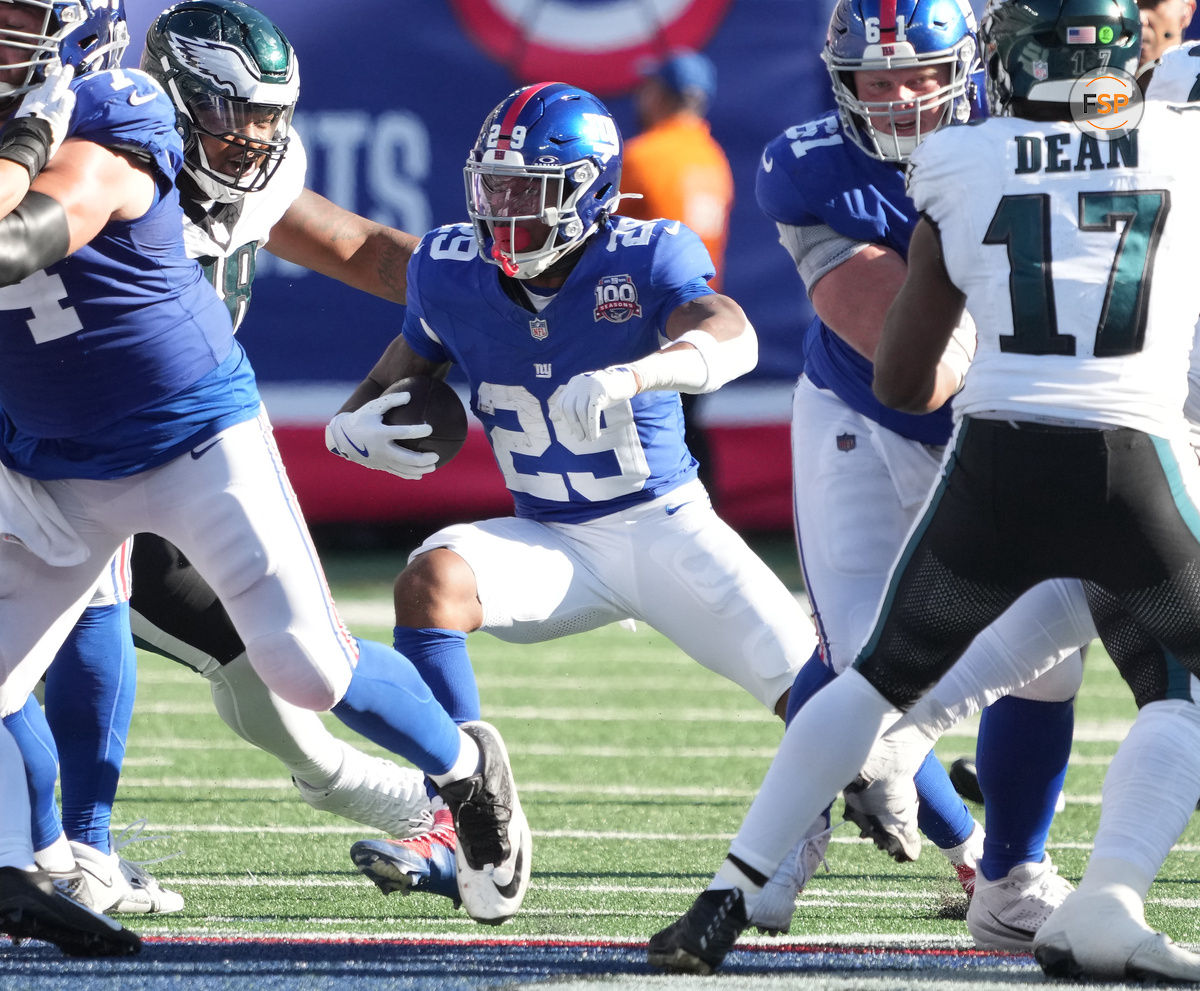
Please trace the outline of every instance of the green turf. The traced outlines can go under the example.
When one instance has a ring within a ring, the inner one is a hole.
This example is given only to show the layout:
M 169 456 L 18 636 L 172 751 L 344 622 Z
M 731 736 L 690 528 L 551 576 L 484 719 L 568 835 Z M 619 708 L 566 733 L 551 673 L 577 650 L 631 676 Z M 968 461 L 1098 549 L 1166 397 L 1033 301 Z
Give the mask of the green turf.
M 535 839 L 533 879 L 524 909 L 494 934 L 645 938 L 685 909 L 718 865 L 769 763 L 782 728 L 735 687 L 697 666 L 644 625 L 635 633 L 615 626 L 541 646 L 509 646 L 482 634 L 470 638 L 486 717 L 504 732 Z M 186 896 L 187 906 L 179 915 L 135 920 L 143 934 L 491 934 L 432 896 L 383 897 L 353 870 L 348 845 L 371 832 L 304 806 L 273 759 L 243 744 L 217 719 L 200 679 L 160 658 L 144 656 L 129 755 L 113 822 L 147 817 L 150 834 L 169 833 L 170 839 L 136 844 L 126 851 L 134 860 L 181 850 L 183 855 L 150 868 Z M 838 828 L 827 859 L 832 872 L 814 879 L 793 924 L 793 936 L 896 934 L 965 937 L 963 897 L 941 855 L 928 844 L 918 863 L 898 866 L 855 837 L 851 826 Z M 1052 855 L 1065 877 L 1079 878 L 1096 821 L 1104 763 L 1134 712 L 1127 693 L 1101 649 L 1090 653 L 1077 722 L 1084 731 L 1068 779 L 1068 806 L 1052 828 Z M 1198 835 L 1193 825 L 1152 891 L 1147 919 L 1183 942 L 1200 942 Z M 339 559 L 330 566 L 335 592 L 360 635 L 389 640 L 390 577 L 404 558 L 384 555 L 361 568 Z M 973 750 L 973 724 L 938 745 L 945 762 Z M 329 719 L 337 736 L 353 736 Z

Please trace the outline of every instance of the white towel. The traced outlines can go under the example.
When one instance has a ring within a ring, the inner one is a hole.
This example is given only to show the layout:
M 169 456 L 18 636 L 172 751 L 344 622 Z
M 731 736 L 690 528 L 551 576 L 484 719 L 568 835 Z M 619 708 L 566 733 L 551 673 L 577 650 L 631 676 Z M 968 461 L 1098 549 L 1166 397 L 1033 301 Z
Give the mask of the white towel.
M 19 544 L 51 566 L 68 567 L 83 563 L 90 555 L 90 551 L 82 539 L 65 518 L 53 499 L 40 482 L 0 465 L 0 539 Z

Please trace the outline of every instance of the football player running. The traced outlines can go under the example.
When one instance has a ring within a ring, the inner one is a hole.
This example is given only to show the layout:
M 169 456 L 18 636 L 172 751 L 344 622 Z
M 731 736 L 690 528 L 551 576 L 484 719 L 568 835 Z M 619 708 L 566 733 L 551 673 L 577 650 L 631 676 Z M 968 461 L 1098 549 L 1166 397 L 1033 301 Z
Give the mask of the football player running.
M 868 631 L 891 565 L 936 476 L 938 462 L 951 430 L 950 402 L 919 416 L 886 408 L 871 393 L 872 361 L 885 315 L 905 276 L 909 237 L 919 217 L 904 188 L 904 165 L 923 139 L 944 127 L 963 123 L 982 110 L 974 15 L 964 2 L 841 0 L 833 11 L 823 52 L 838 110 L 786 130 L 764 150 L 756 183 L 758 204 L 773 219 L 807 289 L 816 313 L 804 339 L 805 367 L 793 396 L 792 446 L 797 539 L 807 587 L 823 646 L 822 657 L 810 661 L 789 700 L 792 711 L 852 662 Z M 988 789 L 986 838 L 955 792 L 941 764 L 928 752 L 916 773 L 916 823 L 947 856 L 971 898 L 967 924 L 981 946 L 1027 947 L 1036 920 L 1049 914 L 1070 889 L 1045 856 L 1044 846 L 1071 743 L 1072 702 L 1081 671 L 1077 652 L 1072 661 L 1025 692 L 1030 699 L 1004 698 L 989 710 L 980 727 L 980 759 Z M 883 794 L 852 788 L 845 791 L 846 815 L 899 860 L 914 859 L 920 847 L 911 812 L 878 804 Z M 947 349 L 944 371 L 951 382 L 961 377 L 974 346 L 973 327 L 966 320 Z M 794 907 L 770 884 L 756 907 L 754 921 L 773 920 L 785 929 Z M 815 862 L 803 847 L 789 856 L 801 889 Z M 1025 611 L 1005 620 L 1024 639 L 1028 625 L 1040 630 L 1042 619 Z M 809 835 L 822 836 L 828 810 L 810 828 Z M 1029 777 L 1013 782 L 1012 767 L 1021 767 Z
M 1139 716 L 1109 769 L 1093 855 L 1081 883 L 1046 920 L 1034 938 L 1034 953 L 1049 975 L 1104 979 L 1200 980 L 1200 959 L 1145 925 L 1143 901 L 1156 872 L 1190 817 L 1200 785 L 1196 761 L 1200 724 L 1194 700 L 1200 662 L 1200 546 L 1195 525 L 1200 479 L 1186 433 L 1183 366 L 1192 343 L 1195 308 L 1188 286 L 1188 242 L 1200 214 L 1200 196 L 1176 166 L 1200 151 L 1200 113 L 1150 104 L 1138 130 L 1103 142 L 1072 121 L 1069 96 L 1082 71 L 1137 68 L 1138 12 L 1133 0 L 992 0 L 983 17 L 989 105 L 997 119 L 937 134 L 912 155 L 908 191 L 924 218 L 912 233 L 907 278 L 889 313 L 876 354 L 874 390 L 890 406 L 917 411 L 937 402 L 938 361 L 966 305 L 978 329 L 978 349 L 956 404 L 957 430 L 939 482 L 895 566 L 874 627 L 855 663 L 797 715 L 717 878 L 684 917 L 651 939 L 651 961 L 673 969 L 706 970 L 717 967 L 744 927 L 761 881 L 794 840 L 787 824 L 806 820 L 865 756 L 872 739 L 952 666 L 974 636 L 1022 593 L 1055 575 L 1083 578 L 1099 617 L 1113 604 L 1145 635 L 1127 640 L 1100 633 L 1139 702 Z M 829 762 L 798 778 L 794 768 L 817 739 L 832 745 Z M 1162 771 L 1173 766 L 1180 781 L 1163 795 Z M 1031 168 L 1033 147 L 1060 149 Z
M 523 88 L 506 97 L 485 120 L 465 166 L 469 223 L 442 227 L 425 235 L 409 267 L 408 307 L 402 331 L 327 427 L 329 449 L 358 463 L 414 480 L 437 468 L 437 454 L 413 452 L 391 442 L 380 417 L 396 400 L 380 394 L 399 378 L 458 365 L 469 382 L 471 408 L 483 425 L 516 506 L 515 516 L 440 529 L 416 549 L 395 584 L 396 644 L 414 663 L 455 720 L 478 718 L 479 700 L 465 640 L 476 629 L 519 644 L 546 641 L 633 617 L 659 630 L 699 663 L 739 684 L 768 709 L 782 715 L 796 671 L 813 650 L 812 624 L 789 590 L 714 512 L 683 438 L 680 392 L 707 393 L 755 367 L 756 335 L 737 302 L 708 288 L 713 266 L 697 235 L 676 221 L 620 218 L 621 138 L 610 112 L 592 94 L 563 83 L 545 82 Z M 351 849 L 354 861 L 384 889 L 443 891 L 453 831 L 440 828 L 420 842 L 363 841 Z
M 459 892 L 473 918 L 500 922 L 518 908 L 528 880 L 530 840 L 500 736 L 484 722 L 456 727 L 406 660 L 388 647 L 351 638 L 341 624 L 271 437 L 250 365 L 234 337 L 229 311 L 182 248 L 183 215 L 174 181 L 184 159 L 174 106 L 155 82 L 139 71 L 111 68 L 125 39 L 121 4 L 57 0 L 1 5 L 11 17 L 6 75 L 20 73 L 11 92 L 30 92 L 0 138 L 0 222 L 7 242 L 0 291 L 0 388 L 7 529 L 23 539 L 0 544 L 0 619 L 6 632 L 0 659 L 0 716 L 21 711 L 114 554 L 134 532 L 156 532 L 173 541 L 213 582 L 261 679 L 292 706 L 333 712 L 374 741 L 416 763 L 431 776 L 479 856 L 459 867 Z M 34 870 L 23 766 L 5 757 L 1 831 L 0 927 L 16 935 L 46 935 L 70 947 L 96 952 L 126 952 L 131 942 L 62 923 L 35 898 L 45 876 Z M 113 40 L 104 60 L 91 49 Z M 9 751 L 15 740 L 5 728 L 0 743 Z
M 53 761 L 39 763 L 34 792 L 38 861 L 64 869 L 74 857 L 88 880 L 81 894 L 96 909 L 115 912 L 168 912 L 182 909 L 183 899 L 112 849 L 109 826 L 136 684 L 136 661 L 130 636 L 129 569 L 133 570 L 132 622 L 140 644 L 187 665 L 208 679 L 218 713 L 239 736 L 280 758 L 307 803 L 394 835 L 407 836 L 432 824 L 422 774 L 380 758 L 373 758 L 331 735 L 314 712 L 290 705 L 265 688 L 218 597 L 176 547 L 156 534 L 144 534 L 119 556 L 47 674 L 46 714 L 57 735 L 61 762 L 63 816 L 58 818 Z M 298 58 L 285 36 L 265 15 L 236 0 L 189 0 L 166 9 L 150 26 L 141 65 L 170 96 L 186 136 L 184 166 L 178 184 L 185 213 L 184 242 L 226 302 L 236 330 L 248 310 L 258 249 L 267 243 L 272 253 L 377 295 L 403 304 L 406 265 L 417 238 L 349 213 L 305 187 L 305 150 L 290 120 L 299 94 Z

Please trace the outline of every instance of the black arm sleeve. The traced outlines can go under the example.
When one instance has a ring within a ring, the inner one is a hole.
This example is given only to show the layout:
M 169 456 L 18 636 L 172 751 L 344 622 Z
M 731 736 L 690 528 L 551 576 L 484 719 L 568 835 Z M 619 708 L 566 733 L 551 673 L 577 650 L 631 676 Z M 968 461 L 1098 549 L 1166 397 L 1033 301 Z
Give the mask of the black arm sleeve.
M 68 253 L 70 242 L 68 221 L 66 211 L 58 201 L 42 193 L 30 191 L 11 213 L 0 220 L 0 285 L 7 286 L 19 282 L 31 274 L 65 257 Z

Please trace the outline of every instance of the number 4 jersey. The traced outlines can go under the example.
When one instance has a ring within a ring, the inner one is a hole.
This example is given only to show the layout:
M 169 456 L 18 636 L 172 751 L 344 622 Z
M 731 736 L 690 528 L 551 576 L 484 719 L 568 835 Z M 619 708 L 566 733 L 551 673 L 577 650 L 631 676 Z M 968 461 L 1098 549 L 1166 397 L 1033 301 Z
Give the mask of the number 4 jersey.
M 1158 435 L 1178 429 L 1187 386 L 1186 372 L 1200 298 L 1195 289 L 1195 232 L 1200 221 L 1200 189 L 1190 169 L 1200 153 L 1200 107 L 1150 103 L 1138 129 L 1109 142 L 1084 133 L 1071 122 L 1042 123 L 1016 118 L 994 118 L 976 125 L 943 129 L 928 138 L 912 155 L 908 189 L 917 208 L 938 226 L 948 276 L 964 293 L 978 332 L 978 349 L 954 408 L 959 415 L 1015 414 L 1018 419 L 1055 418 L 1127 427 Z

